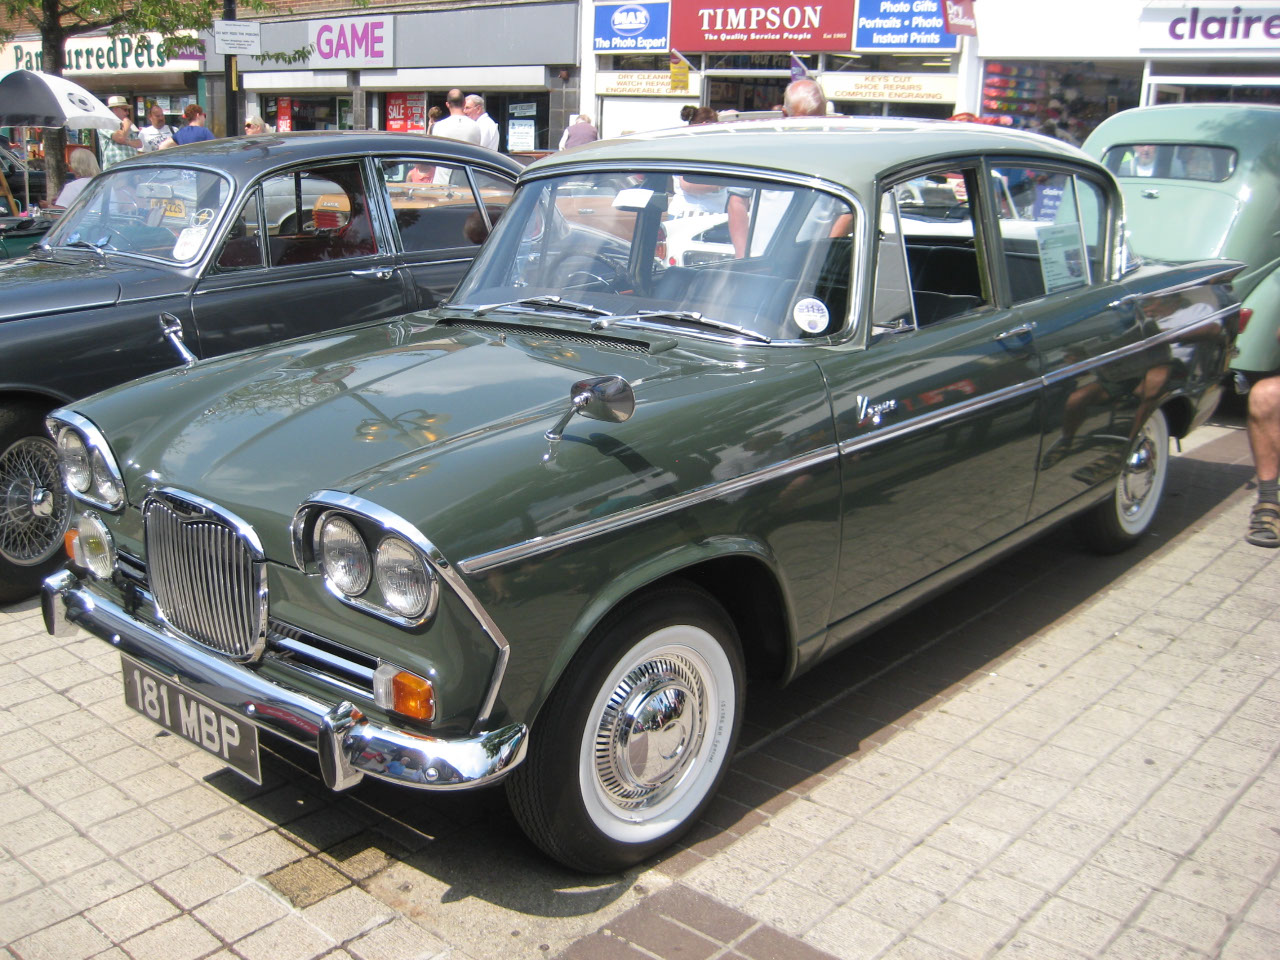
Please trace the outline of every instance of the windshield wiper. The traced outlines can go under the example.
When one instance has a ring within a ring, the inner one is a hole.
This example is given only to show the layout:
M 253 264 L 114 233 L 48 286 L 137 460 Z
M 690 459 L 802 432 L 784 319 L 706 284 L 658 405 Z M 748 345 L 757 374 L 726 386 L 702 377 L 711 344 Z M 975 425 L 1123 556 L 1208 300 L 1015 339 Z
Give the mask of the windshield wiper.
M 470 313 L 479 317 L 496 310 L 519 307 L 538 307 L 547 306 L 566 311 L 586 314 L 596 316 L 611 316 L 609 311 L 588 304 L 567 300 L 557 295 L 543 295 L 530 297 L 512 301 L 484 305 L 473 308 Z
M 104 237 L 100 245 L 89 241 L 81 239 L 77 235 L 73 235 L 73 238 L 63 243 L 58 245 L 60 247 L 87 250 L 91 252 L 104 262 L 103 245 L 107 243 L 107 238 Z
M 765 343 L 772 343 L 771 338 L 754 330 L 705 316 L 697 311 L 669 310 L 652 310 L 623 315 L 612 315 L 592 322 L 592 329 L 605 329 L 614 324 L 626 324 L 658 319 L 681 321 L 722 331 L 733 333 L 743 337 Z

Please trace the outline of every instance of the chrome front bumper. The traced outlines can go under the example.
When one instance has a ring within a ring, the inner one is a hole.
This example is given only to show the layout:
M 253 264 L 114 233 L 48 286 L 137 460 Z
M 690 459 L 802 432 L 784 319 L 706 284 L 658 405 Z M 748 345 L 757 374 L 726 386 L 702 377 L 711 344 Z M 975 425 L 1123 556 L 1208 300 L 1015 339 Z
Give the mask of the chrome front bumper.
M 527 744 L 527 726 L 518 723 L 463 739 L 445 740 L 372 722 L 348 701 L 331 705 L 278 684 L 248 668 L 188 642 L 174 638 L 134 618 L 119 605 L 86 590 L 74 574 L 64 569 L 46 579 L 41 592 L 42 611 L 47 632 L 62 637 L 77 626 L 104 640 L 178 684 L 218 704 L 260 728 L 275 732 L 317 753 L 324 782 L 336 791 L 356 785 L 366 775 L 420 789 L 460 789 L 495 782 L 523 760 Z M 393 774 L 386 770 L 386 757 L 400 756 L 405 773 Z

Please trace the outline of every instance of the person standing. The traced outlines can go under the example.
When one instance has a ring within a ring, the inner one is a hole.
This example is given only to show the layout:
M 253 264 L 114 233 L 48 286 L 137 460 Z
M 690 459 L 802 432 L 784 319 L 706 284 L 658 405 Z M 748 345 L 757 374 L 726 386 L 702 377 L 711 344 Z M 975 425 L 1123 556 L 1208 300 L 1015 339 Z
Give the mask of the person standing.
M 161 143 L 173 136 L 174 130 L 167 124 L 164 109 L 158 104 L 153 104 L 148 112 L 149 125 L 141 129 L 139 136 L 142 144 L 141 152 L 146 153 L 153 152 L 158 149 Z
M 598 132 L 591 122 L 590 117 L 584 114 L 576 117 L 574 122 L 566 127 L 559 144 L 561 150 L 599 140 Z
M 481 131 L 479 125 L 465 113 L 465 98 L 459 89 L 449 91 L 446 104 L 450 115 L 436 122 L 432 129 L 432 135 L 480 145 L 481 141 Z
M 187 106 L 184 112 L 185 125 L 174 134 L 172 142 L 176 145 L 185 145 L 202 141 L 215 139 L 214 134 L 204 126 L 207 114 L 199 104 L 193 103 Z
M 1280 548 L 1280 494 L 1277 487 L 1280 482 L 1280 369 L 1253 384 L 1248 394 L 1248 413 L 1247 430 L 1258 482 L 1256 502 L 1251 511 L 1246 539 L 1251 544 L 1271 548 Z
M 250 136 L 274 132 L 260 116 L 253 115 L 247 118 L 244 125 L 245 130 L 245 134 Z
M 464 113 L 476 122 L 480 128 L 481 136 L 480 145 L 488 149 L 497 150 L 499 143 L 499 126 L 486 112 L 484 98 L 476 93 L 465 97 Z
M 109 133 L 102 130 L 98 131 L 100 150 L 102 157 L 101 168 L 106 169 L 139 153 L 143 145 L 130 114 L 129 101 L 125 96 L 111 95 L 107 102 L 108 107 L 121 122 L 118 129 Z
M 54 206 L 62 208 L 69 207 L 85 188 L 93 177 L 102 171 L 92 151 L 88 149 L 77 149 L 72 151 L 68 164 L 68 169 L 75 176 L 64 185 L 54 201 Z

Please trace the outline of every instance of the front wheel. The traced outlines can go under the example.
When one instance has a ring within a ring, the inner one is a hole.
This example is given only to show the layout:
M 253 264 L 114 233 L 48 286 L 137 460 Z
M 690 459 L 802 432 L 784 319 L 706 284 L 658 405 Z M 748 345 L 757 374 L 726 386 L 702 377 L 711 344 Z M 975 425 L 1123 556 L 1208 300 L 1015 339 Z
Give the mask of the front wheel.
M 42 579 L 59 565 L 63 558 L 63 539 L 69 516 L 67 497 L 60 477 L 56 447 L 44 431 L 43 411 L 33 406 L 0 407 L 0 603 L 12 603 L 32 595 L 38 590 Z
M 1132 445 L 1112 494 L 1105 500 L 1078 518 L 1075 528 L 1087 545 L 1099 553 L 1108 554 L 1118 553 L 1136 543 L 1152 524 L 1160 503 L 1169 468 L 1169 434 L 1167 421 L 1163 411 L 1157 409 L 1145 423 Z
M 736 630 L 721 606 L 707 593 L 689 584 L 659 589 L 619 608 L 604 621 L 563 676 L 533 728 L 528 756 L 506 783 L 512 811 L 532 841 L 566 866 L 586 872 L 611 872 L 629 867 L 670 845 L 694 824 L 715 792 L 727 768 L 741 722 L 745 671 Z

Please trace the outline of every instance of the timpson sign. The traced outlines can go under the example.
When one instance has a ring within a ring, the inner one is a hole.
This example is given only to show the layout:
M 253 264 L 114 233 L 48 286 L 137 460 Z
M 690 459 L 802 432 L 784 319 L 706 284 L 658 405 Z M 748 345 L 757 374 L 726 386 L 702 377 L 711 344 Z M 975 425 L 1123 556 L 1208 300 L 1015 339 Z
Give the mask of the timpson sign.
M 728 0 L 671 0 L 671 44 L 675 49 L 694 51 L 721 51 L 784 52 L 795 51 L 846 51 L 851 50 L 855 0 L 825 0 L 815 3 L 736 3 Z

